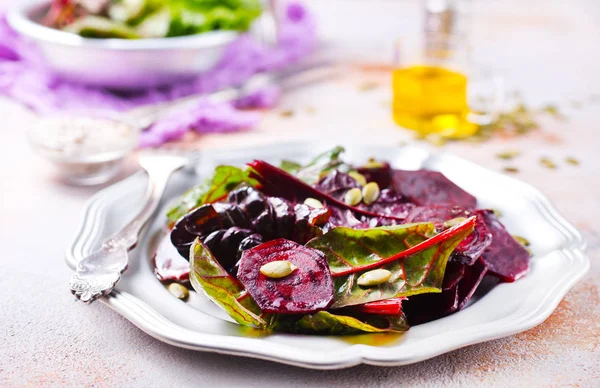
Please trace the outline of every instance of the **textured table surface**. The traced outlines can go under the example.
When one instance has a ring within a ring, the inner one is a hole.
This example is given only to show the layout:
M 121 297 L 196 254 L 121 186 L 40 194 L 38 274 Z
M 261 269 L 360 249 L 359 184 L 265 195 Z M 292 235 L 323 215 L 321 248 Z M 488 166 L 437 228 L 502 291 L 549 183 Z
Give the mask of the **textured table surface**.
M 517 177 L 538 187 L 585 236 L 592 265 L 590 273 L 574 288 L 547 321 L 525 333 L 465 348 L 413 366 L 387 368 L 361 366 L 339 371 L 311 371 L 262 361 L 177 349 L 153 339 L 102 304 L 87 306 L 75 302 L 66 287 L 70 273 L 63 261 L 63 251 L 75 232 L 84 202 L 97 190 L 62 186 L 52 178 L 50 168 L 29 151 L 23 131 L 33 118 L 25 109 L 7 99 L 0 99 L 0 240 L 2 251 L 0 270 L 0 386 L 84 386 L 301 386 L 308 385 L 405 386 L 600 386 L 600 165 L 599 146 L 600 83 L 598 41 L 600 34 L 600 2 L 594 1 L 529 1 L 526 8 L 517 1 L 475 1 L 474 14 L 475 58 L 505 78 L 509 86 L 520 90 L 529 104 L 557 103 L 568 117 L 566 121 L 545 120 L 541 131 L 526 137 L 490 141 L 483 144 L 450 144 L 445 149 L 496 171 L 509 164 L 494 157 L 495 152 L 518 149 L 523 155 L 510 164 L 520 168 Z M 411 139 L 411 134 L 395 127 L 390 117 L 388 76 L 372 67 L 347 66 L 340 69 L 340 78 L 287 95 L 278 109 L 268 113 L 256 131 L 224 136 L 204 136 L 194 140 L 199 147 L 239 147 L 283 140 L 342 136 L 382 144 L 392 144 Z M 322 37 L 339 56 L 354 61 L 381 63 L 391 57 L 391 36 L 417 33 L 418 1 L 370 1 L 342 0 L 322 2 L 311 1 L 320 19 Z M 552 171 L 540 165 L 539 158 L 546 156 L 557 162 L 558 168 Z M 582 163 L 578 166 L 568 165 L 564 159 L 573 156 Z M 367 83 L 378 87 L 364 88 Z

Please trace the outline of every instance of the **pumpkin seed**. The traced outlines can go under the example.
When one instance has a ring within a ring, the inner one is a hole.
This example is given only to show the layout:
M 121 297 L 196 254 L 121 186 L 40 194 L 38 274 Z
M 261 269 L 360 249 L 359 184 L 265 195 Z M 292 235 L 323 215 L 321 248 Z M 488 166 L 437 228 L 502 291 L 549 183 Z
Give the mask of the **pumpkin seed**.
M 304 204 L 310 207 L 315 208 L 324 208 L 324 205 L 318 200 L 314 198 L 310 198 L 310 197 L 305 199 Z
M 347 174 L 351 177 L 358 183 L 362 186 L 365 186 L 367 183 L 365 176 L 356 171 L 351 171 Z
M 184 300 L 188 298 L 189 294 L 189 293 L 188 289 L 184 286 L 178 283 L 171 283 L 168 287 L 169 292 L 176 297 L 181 300 Z
M 503 171 L 509 173 L 518 173 L 519 171 L 519 169 L 515 167 L 509 166 L 503 168 Z
M 525 238 L 521 236 L 517 235 L 513 235 L 513 238 L 521 245 L 525 247 L 529 246 L 530 244 L 530 242 Z
M 542 157 L 541 159 L 540 157 L 540 163 L 545 167 L 549 169 L 556 169 L 557 167 L 557 166 L 553 161 L 546 157 Z
M 355 188 L 348 190 L 345 195 L 344 200 L 345 203 L 350 206 L 354 206 L 358 204 L 362 201 L 362 194 L 360 189 L 358 188 Z
M 498 153 L 496 155 L 497 158 L 505 160 L 511 160 L 519 156 L 520 155 L 520 151 L 516 150 L 508 150 L 510 151 L 506 151 Z
M 260 272 L 267 277 L 277 279 L 285 277 L 291 274 L 297 267 L 293 264 L 288 261 L 273 261 L 263 265 L 260 269 Z
M 578 160 L 576 158 L 572 157 L 568 157 L 564 160 L 569 164 L 574 165 L 578 165 L 580 164 Z
M 373 160 L 369 160 L 367 163 L 362 166 L 363 168 L 370 169 L 374 169 L 381 168 L 385 167 L 385 163 L 378 161 Z
M 392 274 L 389 270 L 381 269 L 376 269 L 367 272 L 363 274 L 358 278 L 357 283 L 360 286 L 364 286 L 366 287 L 378 285 L 387 282 L 391 278 Z
M 369 205 L 375 202 L 378 198 L 380 194 L 380 189 L 377 183 L 375 182 L 370 182 L 364 186 L 362 190 L 362 194 L 363 200 L 365 204 Z
M 498 218 L 502 217 L 502 214 L 500 210 L 493 208 L 491 209 L 494 215 Z

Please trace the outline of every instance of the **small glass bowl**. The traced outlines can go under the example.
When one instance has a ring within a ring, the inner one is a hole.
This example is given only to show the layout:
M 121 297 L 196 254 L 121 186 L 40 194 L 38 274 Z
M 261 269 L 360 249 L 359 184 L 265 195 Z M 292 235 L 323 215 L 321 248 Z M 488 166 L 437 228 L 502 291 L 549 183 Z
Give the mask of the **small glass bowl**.
M 67 115 L 40 117 L 30 128 L 28 135 L 29 142 L 36 153 L 52 162 L 57 172 L 59 179 L 65 183 L 84 186 L 102 184 L 114 178 L 119 172 L 126 156 L 136 148 L 139 132 L 134 126 L 121 121 L 112 119 Z

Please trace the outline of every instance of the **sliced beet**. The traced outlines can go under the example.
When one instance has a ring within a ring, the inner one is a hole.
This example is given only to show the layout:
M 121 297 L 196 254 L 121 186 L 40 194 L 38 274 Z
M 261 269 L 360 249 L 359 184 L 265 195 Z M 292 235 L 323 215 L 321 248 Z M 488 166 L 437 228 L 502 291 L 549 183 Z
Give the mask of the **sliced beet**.
M 457 286 L 438 294 L 422 294 L 408 297 L 406 301 L 403 302 L 402 307 L 408 321 L 411 326 L 432 321 L 448 315 L 457 309 L 459 304 L 458 295 L 458 287 Z
M 471 266 L 455 263 L 447 267 L 444 279 L 444 290 L 438 294 L 422 294 L 409 297 L 403 304 L 403 308 L 410 325 L 420 324 L 441 318 L 451 314 L 464 308 L 467 304 L 481 282 L 487 271 L 487 267 L 481 258 Z M 450 284 L 453 287 L 447 288 Z
M 459 206 L 423 206 L 412 209 L 406 218 L 405 223 L 433 222 L 439 231 L 446 229 L 444 222 L 457 218 L 467 218 L 473 216 L 477 216 L 475 230 L 461 242 L 452 255 L 451 260 L 459 262 L 467 265 L 472 265 L 482 255 L 484 251 L 492 242 L 492 235 L 488 230 L 486 224 L 482 215 L 476 212 L 465 209 Z
M 420 206 L 437 205 L 457 205 L 467 209 L 475 209 L 477 201 L 476 198 L 462 189 L 447 178 L 440 172 L 425 170 L 410 171 L 402 170 L 393 170 L 393 186 L 396 192 L 405 196 L 412 202 Z
M 162 281 L 181 281 L 188 280 L 189 276 L 190 266 L 189 262 L 180 255 L 178 251 L 171 242 L 171 240 L 167 235 L 160 243 L 154 258 L 154 274 Z
M 321 252 L 285 239 L 277 239 L 263 244 L 243 252 L 238 269 L 238 278 L 254 299 L 262 311 L 268 313 L 288 314 L 313 313 L 327 308 L 332 304 L 334 295 L 332 278 L 325 255 Z M 298 268 L 288 276 L 278 279 L 269 278 L 260 272 L 261 266 L 273 261 L 289 261 Z
M 449 290 L 455 287 L 460 281 L 463 277 L 465 273 L 465 269 L 466 265 L 460 263 L 454 262 L 448 262 L 446 268 L 445 277 L 444 275 L 442 290 Z
M 492 244 L 483 252 L 483 258 L 489 270 L 490 274 L 496 276 L 502 280 L 508 282 L 515 281 L 527 273 L 529 266 L 530 255 L 529 251 L 519 244 L 505 228 L 491 210 L 480 210 L 476 212 L 482 216 L 486 225 L 492 236 Z
M 472 266 L 466 266 L 464 276 L 458 284 L 458 292 L 459 304 L 457 310 L 463 309 L 467 304 L 477 289 L 487 272 L 488 268 L 482 259 L 478 259 Z

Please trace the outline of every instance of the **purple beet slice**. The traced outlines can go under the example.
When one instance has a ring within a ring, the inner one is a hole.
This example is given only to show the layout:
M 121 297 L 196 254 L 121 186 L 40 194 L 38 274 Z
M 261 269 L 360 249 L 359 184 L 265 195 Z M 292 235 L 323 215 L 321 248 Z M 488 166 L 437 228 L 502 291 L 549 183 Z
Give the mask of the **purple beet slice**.
M 467 210 L 459 206 L 423 206 L 417 207 L 410 211 L 405 221 L 406 223 L 433 222 L 438 230 L 445 230 L 444 222 L 457 218 L 468 218 L 475 215 L 477 218 L 474 231 L 461 242 L 452 255 L 452 261 L 457 261 L 467 265 L 471 265 L 482 255 L 485 250 L 492 242 L 492 235 L 488 230 L 482 215 L 473 211 Z
M 458 284 L 458 295 L 459 303 L 457 311 L 463 309 L 467 304 L 477 289 L 487 272 L 488 268 L 482 259 L 478 259 L 472 266 L 466 266 L 464 276 Z
M 393 186 L 396 192 L 406 197 L 412 202 L 419 206 L 440 205 L 456 205 L 468 209 L 475 209 L 477 201 L 476 198 L 462 189 L 447 178 L 440 172 L 425 170 L 410 171 L 402 170 L 393 170 Z
M 325 255 L 321 252 L 285 239 L 277 239 L 263 244 L 243 252 L 238 271 L 238 279 L 245 287 L 254 299 L 262 311 L 266 313 L 289 314 L 301 314 L 312 313 L 326 309 L 332 304 L 334 295 L 332 276 Z M 262 266 L 273 261 L 288 261 L 298 267 L 294 272 L 284 278 L 276 279 L 269 278 L 259 271 Z
M 445 271 L 445 277 L 444 275 L 442 290 L 449 290 L 456 287 L 461 280 L 465 274 L 465 269 L 467 266 L 463 264 L 455 262 L 448 262 Z
M 423 294 L 409 297 L 403 304 L 403 308 L 410 325 L 415 325 L 435 320 L 449 315 L 464 308 L 467 304 L 481 282 L 487 271 L 487 267 L 481 258 L 471 266 L 458 263 L 449 263 L 444 278 L 444 285 L 442 293 L 436 294 Z
M 492 244 L 483 252 L 483 258 L 489 270 L 490 274 L 495 276 L 506 282 L 512 282 L 524 276 L 528 272 L 530 255 L 529 251 L 519 244 L 505 228 L 491 210 L 480 210 L 476 212 L 482 216 L 486 225 L 492 236 Z

